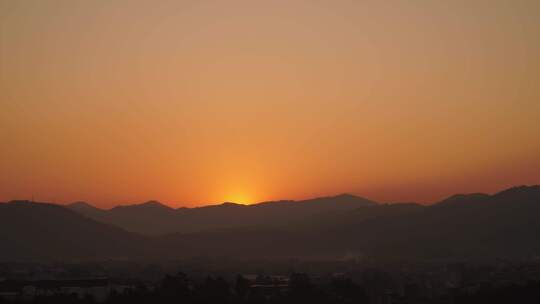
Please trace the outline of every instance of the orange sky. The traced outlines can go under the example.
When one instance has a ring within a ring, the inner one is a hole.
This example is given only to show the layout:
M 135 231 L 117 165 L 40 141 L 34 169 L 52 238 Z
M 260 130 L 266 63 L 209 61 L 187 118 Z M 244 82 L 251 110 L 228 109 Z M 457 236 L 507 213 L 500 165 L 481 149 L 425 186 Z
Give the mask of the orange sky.
M 431 202 L 456 192 L 494 191 L 516 184 L 540 184 L 540 0 L 442 1 L 259 1 L 255 0 L 233 1 L 20 1 L 0 0 L 0 200 L 35 198 L 42 201 L 66 202 L 84 200 L 104 207 L 156 199 L 174 206 L 192 206 L 230 200 L 244 203 L 276 199 L 296 199 L 347 192 L 379 200 Z

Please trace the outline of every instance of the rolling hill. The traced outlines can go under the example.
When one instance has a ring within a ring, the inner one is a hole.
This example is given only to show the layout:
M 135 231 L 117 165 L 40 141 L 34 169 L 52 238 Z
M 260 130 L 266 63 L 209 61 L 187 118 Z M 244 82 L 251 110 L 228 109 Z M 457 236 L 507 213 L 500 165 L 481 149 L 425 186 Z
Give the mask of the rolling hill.
M 540 220 L 540 186 L 522 186 L 505 190 L 493 195 L 457 195 L 430 206 L 414 204 L 380 204 L 350 196 L 344 196 L 296 202 L 287 201 L 263 203 L 252 206 L 227 204 L 189 209 L 174 210 L 154 202 L 140 205 L 101 210 L 79 203 L 68 208 L 53 204 L 18 201 L 0 204 L 0 261 L 29 260 L 137 259 L 141 258 L 170 259 L 199 256 L 214 256 L 244 258 L 314 258 L 333 259 L 375 257 L 379 258 L 430 259 L 462 258 L 467 259 L 516 258 L 518 259 L 540 257 Z M 75 212 L 73 208 L 98 214 L 120 211 L 133 219 L 132 212 L 144 219 L 141 210 L 146 210 L 145 216 L 150 219 L 170 216 L 183 220 L 177 227 L 190 227 L 185 231 L 151 237 L 129 232 L 110 224 L 100 222 Z
M 14 201 L 0 204 L 0 237 L 1 243 L 0 260 L 64 260 L 124 258 L 148 255 L 147 246 L 149 239 L 123 230 L 117 227 L 95 221 L 61 206 L 52 204 L 23 201 Z
M 290 225 L 310 217 L 331 212 L 350 210 L 366 206 L 376 205 L 376 203 L 367 199 L 346 194 L 330 197 L 326 197 L 300 201 L 283 201 L 267 202 L 251 205 L 244 205 L 232 203 L 226 203 L 195 208 L 183 208 L 173 209 L 157 202 L 153 201 L 141 204 L 114 207 L 108 210 L 98 209 L 86 203 L 79 202 L 67 206 L 68 208 L 95 220 L 117 226 L 129 231 L 147 235 L 160 235 L 172 233 L 188 233 L 216 229 L 251 226 L 268 226 L 277 227 Z

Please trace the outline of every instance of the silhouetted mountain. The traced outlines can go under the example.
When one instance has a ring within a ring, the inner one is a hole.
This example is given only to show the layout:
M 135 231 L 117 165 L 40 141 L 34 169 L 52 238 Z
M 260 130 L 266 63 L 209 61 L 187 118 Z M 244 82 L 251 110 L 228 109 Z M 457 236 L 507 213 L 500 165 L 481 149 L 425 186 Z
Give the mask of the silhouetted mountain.
M 127 214 L 130 220 L 134 218 L 133 213 L 145 220 L 154 216 L 161 220 L 170 214 L 172 219 L 181 223 L 174 228 L 188 228 L 185 232 L 150 238 L 142 237 L 112 226 L 91 220 L 61 206 L 26 202 L 13 202 L 0 205 L 0 237 L 1 241 L 0 259 L 26 258 L 45 259 L 62 259 L 132 257 L 157 257 L 163 259 L 197 256 L 218 256 L 244 258 L 342 258 L 365 257 L 421 259 L 446 258 L 523 258 L 540 256 L 540 220 L 540 186 L 527 187 L 523 186 L 506 190 L 493 195 L 457 195 L 430 206 L 414 204 L 376 204 L 370 201 L 350 196 L 341 196 L 296 202 L 289 201 L 271 202 L 248 206 L 229 203 L 197 208 L 176 210 L 154 203 L 114 208 L 103 212 L 107 215 L 119 213 Z M 69 207 L 97 211 L 84 204 L 78 203 Z
M 206 255 L 210 252 L 218 252 L 224 256 L 291 257 L 337 258 L 370 256 L 375 257 L 410 258 L 485 258 L 504 257 L 517 258 L 540 256 L 540 221 L 536 220 L 540 212 L 540 198 L 537 186 L 510 189 L 491 196 L 483 195 L 469 195 L 455 196 L 449 201 L 431 206 L 423 206 L 414 204 L 392 205 L 377 205 L 341 212 L 328 213 L 314 221 L 308 221 L 299 226 L 277 229 L 259 228 L 220 230 L 200 233 L 171 235 L 164 238 L 171 251 L 177 251 L 181 247 L 186 254 L 195 255 Z
M 146 212 L 148 211 L 153 212 L 165 212 L 173 210 L 175 210 L 159 202 L 155 201 L 149 201 L 140 204 L 132 205 L 124 205 L 115 207 L 110 210 L 123 210 L 124 212 L 130 210 L 142 210 Z
M 472 203 L 477 202 L 488 201 L 491 197 L 492 196 L 482 193 L 474 193 L 470 194 L 457 194 L 449 197 L 437 203 L 436 205 L 441 206 L 453 204 L 455 204 Z
M 129 231 L 150 235 L 155 235 L 179 232 L 183 233 L 203 231 L 205 230 L 260 225 L 273 226 L 282 226 L 291 224 L 319 214 L 342 210 L 350 210 L 361 207 L 375 205 L 373 201 L 347 194 L 330 197 L 326 197 L 300 201 L 283 201 L 267 202 L 251 205 L 242 205 L 228 202 L 223 204 L 192 208 L 185 208 L 173 209 L 154 201 L 142 204 L 121 206 L 106 210 L 84 207 L 79 204 L 72 204 L 67 207 L 86 216 L 99 221 L 119 226 Z
M 501 200 L 509 200 L 532 201 L 540 201 L 540 185 L 535 185 L 533 186 L 519 186 L 510 188 L 502 191 L 494 195 L 495 198 Z
M 145 234 L 156 234 L 173 231 L 176 224 L 176 210 L 160 203 L 156 201 L 150 201 L 140 204 L 118 206 L 108 210 L 97 208 L 83 202 L 79 202 L 67 205 L 68 208 L 92 219 L 105 223 L 111 224 L 120 227 L 129 231 Z
M 143 254 L 146 240 L 145 238 L 113 226 L 97 222 L 61 206 L 44 203 L 37 203 L 26 201 L 14 201 L 0 204 L 0 237 L 1 243 L 0 260 L 25 260 L 29 259 L 48 260 L 120 258 L 133 257 Z M 78 202 L 79 207 L 84 206 Z
M 66 206 L 70 209 L 77 212 L 78 213 L 85 215 L 91 218 L 99 218 L 99 217 L 104 215 L 105 211 L 105 210 L 95 207 L 91 205 L 86 202 L 75 202 L 68 205 Z

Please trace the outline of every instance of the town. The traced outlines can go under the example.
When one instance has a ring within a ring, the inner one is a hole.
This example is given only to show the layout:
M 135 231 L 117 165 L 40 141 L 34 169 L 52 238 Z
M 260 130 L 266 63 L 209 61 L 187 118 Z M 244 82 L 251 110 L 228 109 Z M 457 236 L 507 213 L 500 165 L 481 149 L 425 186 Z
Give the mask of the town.
M 304 261 L 258 262 L 262 268 L 258 270 L 254 261 L 227 261 L 198 259 L 178 262 L 160 263 L 109 262 L 97 264 L 0 264 L 0 303 L 207 303 L 356 303 L 379 304 L 420 303 L 507 303 L 516 301 L 520 303 L 537 303 L 540 298 L 540 260 L 506 261 L 500 260 L 488 262 L 468 261 L 437 261 L 425 262 L 391 261 L 380 262 L 336 261 Z M 252 273 L 235 273 L 232 268 L 240 270 L 254 269 Z

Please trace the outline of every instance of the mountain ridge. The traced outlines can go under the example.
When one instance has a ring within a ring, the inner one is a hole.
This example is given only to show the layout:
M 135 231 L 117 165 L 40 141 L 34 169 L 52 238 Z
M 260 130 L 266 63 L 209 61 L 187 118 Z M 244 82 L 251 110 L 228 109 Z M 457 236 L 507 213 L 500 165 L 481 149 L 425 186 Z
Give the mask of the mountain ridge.
M 155 200 L 150 200 L 142 203 L 126 204 L 121 204 L 108 208 L 101 208 L 84 201 L 80 201 L 64 204 L 63 205 L 68 207 L 85 206 L 104 211 L 109 211 L 116 208 L 153 206 L 151 205 L 159 206 L 174 210 L 186 210 L 210 207 L 215 207 L 225 205 L 233 205 L 250 207 L 267 204 L 282 203 L 300 203 L 323 199 L 351 198 L 362 199 L 374 202 L 378 204 L 383 203 L 368 199 L 364 197 L 348 193 L 343 193 L 339 194 L 296 200 L 285 199 L 281 200 L 263 201 L 251 204 L 242 204 L 228 201 L 220 203 L 204 205 L 193 207 L 182 206 L 178 207 L 173 207 Z M 518 193 L 524 191 L 533 191 L 539 195 L 540 195 L 540 184 L 534 184 L 532 185 L 521 185 L 515 186 L 490 194 L 481 192 L 463 193 L 454 194 L 435 202 L 428 204 L 411 201 L 402 202 L 400 201 L 389 203 L 390 204 L 400 204 L 407 203 L 418 204 L 428 206 L 432 206 L 443 203 L 447 203 L 456 200 L 460 200 L 463 198 L 477 198 L 477 199 L 503 195 L 511 193 Z M 27 200 L 13 200 L 8 202 L 21 201 L 29 201 Z
M 222 213 L 220 208 L 197 210 L 193 213 L 182 213 L 181 220 L 193 220 L 185 223 L 184 229 L 201 220 L 218 221 L 230 217 L 235 226 L 211 225 L 202 230 L 188 229 L 164 235 L 149 237 L 127 231 L 116 226 L 88 218 L 64 206 L 26 201 L 14 201 L 0 205 L 0 235 L 1 243 L 0 261 L 33 260 L 137 259 L 141 258 L 166 259 L 206 256 L 246 258 L 310 258 L 341 259 L 345 256 L 359 258 L 369 257 L 398 259 L 513 258 L 520 259 L 540 256 L 540 222 L 536 219 L 540 211 L 540 186 L 507 189 L 480 201 L 469 200 L 467 195 L 454 196 L 452 204 L 426 206 L 417 204 L 365 204 L 357 208 L 326 210 L 319 212 L 303 208 L 317 206 L 308 204 L 278 204 L 278 208 L 251 208 L 247 207 L 225 208 L 228 212 Z M 268 221 L 278 219 L 286 214 L 286 220 L 278 225 Z
M 327 215 L 333 215 L 340 216 L 344 213 L 354 214 L 354 210 L 368 214 L 374 215 L 379 212 L 363 208 L 369 206 L 379 206 L 383 204 L 358 196 L 345 193 L 333 196 L 326 196 L 297 201 L 291 200 L 268 201 L 250 205 L 244 205 L 229 202 L 192 208 L 180 208 L 174 209 L 157 201 L 151 201 L 129 205 L 122 205 L 107 209 L 101 209 L 84 202 L 76 202 L 64 206 L 69 209 L 96 221 L 116 226 L 130 232 L 151 236 L 179 233 L 193 233 L 226 228 L 255 226 L 263 224 L 269 227 L 280 227 L 293 226 L 297 224 L 313 222 Z M 464 208 L 481 208 L 480 204 L 494 203 L 514 198 L 521 201 L 529 201 L 540 200 L 540 185 L 531 186 L 517 186 L 502 190 L 492 195 L 480 193 L 459 194 L 453 195 L 434 204 L 428 206 L 413 204 L 415 210 L 434 208 L 440 208 L 452 210 L 460 210 Z M 11 201 L 20 204 L 31 203 L 28 201 Z
M 179 232 L 193 232 L 241 225 L 248 226 L 264 221 L 280 225 L 295 221 L 302 217 L 335 210 L 346 210 L 369 205 L 376 205 L 377 203 L 371 200 L 349 194 L 323 197 L 296 201 L 288 200 L 260 202 L 256 204 L 246 205 L 229 202 L 214 205 L 210 205 L 191 208 L 180 208 L 174 209 L 156 201 L 150 201 L 142 204 L 124 205 L 118 206 L 108 209 L 91 208 L 85 204 L 76 203 L 65 206 L 95 220 L 119 226 L 129 231 L 149 235 L 156 235 Z

